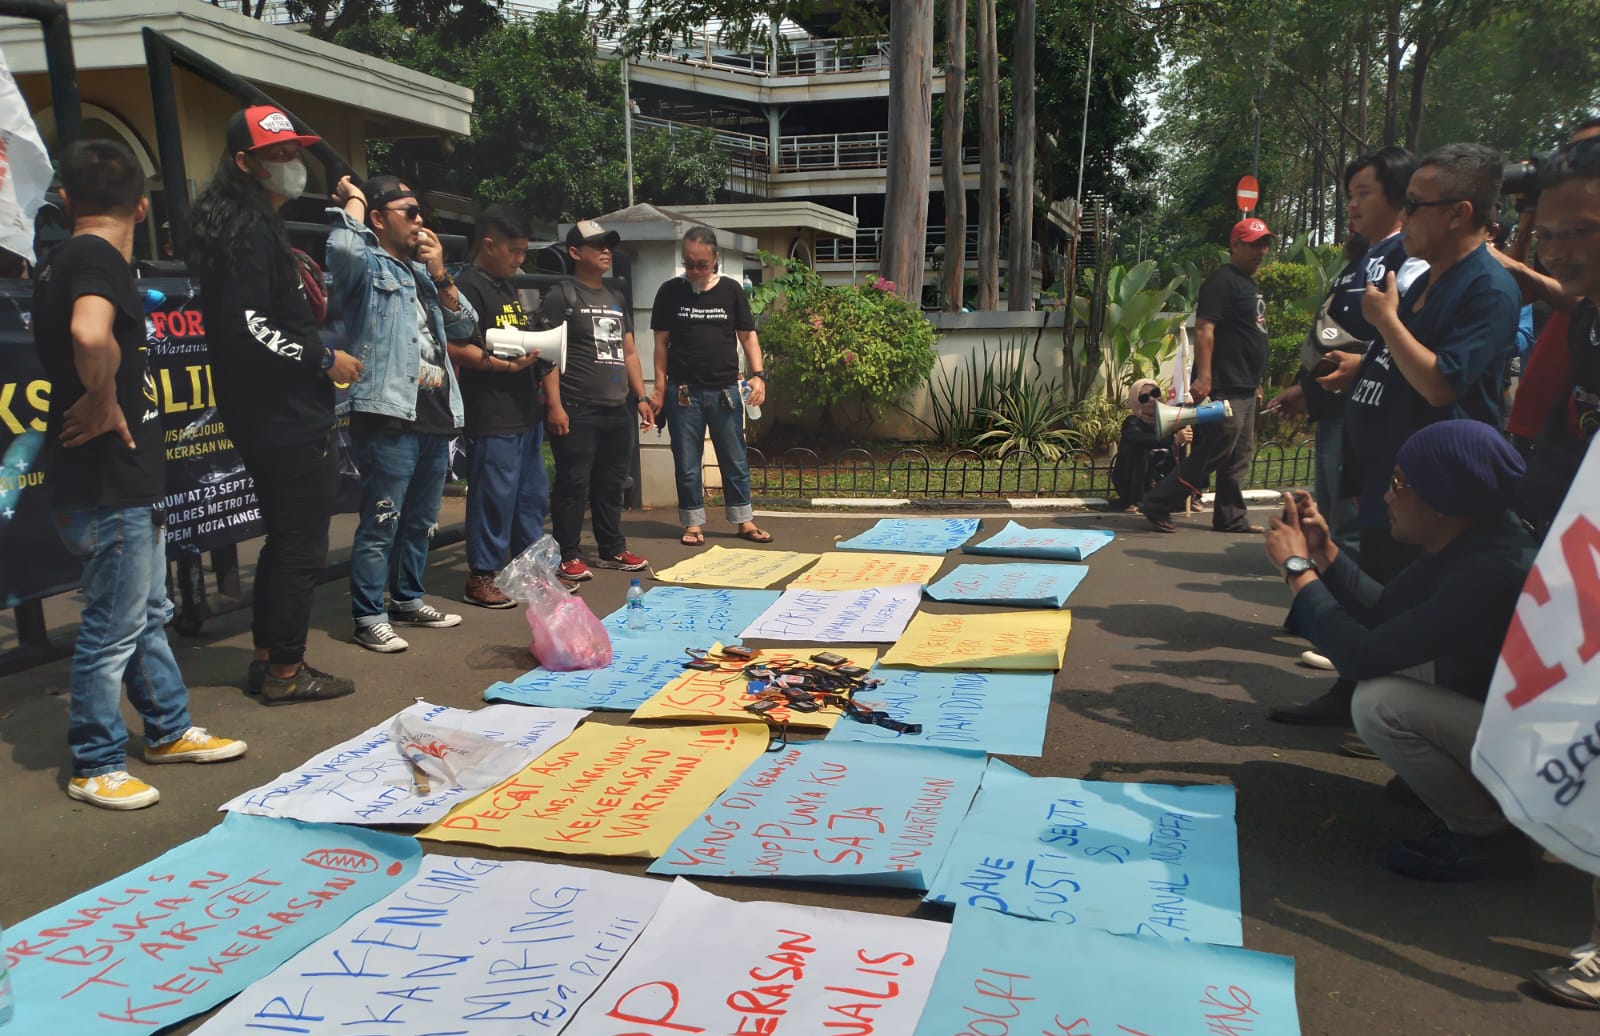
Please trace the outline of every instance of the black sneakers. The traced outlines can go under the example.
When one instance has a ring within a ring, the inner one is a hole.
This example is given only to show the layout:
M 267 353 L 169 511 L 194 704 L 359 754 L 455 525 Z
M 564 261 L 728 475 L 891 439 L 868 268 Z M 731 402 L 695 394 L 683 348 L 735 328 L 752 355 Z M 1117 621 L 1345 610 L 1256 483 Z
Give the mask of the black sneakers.
M 1476 835 L 1453 832 L 1441 824 L 1434 832 L 1423 838 L 1399 843 L 1391 849 L 1388 859 L 1390 868 L 1408 877 L 1432 881 L 1472 881 L 1523 876 L 1531 872 L 1540 856 L 1540 850 L 1515 828 L 1509 826 L 1501 831 L 1487 835 Z
M 307 665 L 302 665 L 294 676 L 286 678 L 267 676 L 262 686 L 261 695 L 264 704 L 271 706 L 304 702 L 328 700 L 346 696 L 354 692 L 355 686 L 353 681 L 319 671 Z

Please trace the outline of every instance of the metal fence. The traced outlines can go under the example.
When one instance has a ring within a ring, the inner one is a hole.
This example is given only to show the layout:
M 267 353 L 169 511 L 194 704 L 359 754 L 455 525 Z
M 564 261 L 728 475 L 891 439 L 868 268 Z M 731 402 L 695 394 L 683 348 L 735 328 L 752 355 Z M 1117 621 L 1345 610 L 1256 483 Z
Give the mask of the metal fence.
M 934 456 L 918 448 L 903 448 L 885 458 L 861 448 L 849 449 L 826 461 L 810 448 L 791 447 L 775 458 L 754 447 L 748 449 L 753 499 L 765 503 L 797 502 L 820 498 L 880 498 L 957 501 L 1022 497 L 1111 497 L 1111 460 L 1074 450 L 1055 460 L 1043 459 L 1029 452 L 1015 452 L 1003 458 L 985 457 L 970 449 Z M 1310 440 L 1299 443 L 1264 442 L 1257 447 L 1247 488 L 1287 488 L 1311 485 L 1314 447 Z

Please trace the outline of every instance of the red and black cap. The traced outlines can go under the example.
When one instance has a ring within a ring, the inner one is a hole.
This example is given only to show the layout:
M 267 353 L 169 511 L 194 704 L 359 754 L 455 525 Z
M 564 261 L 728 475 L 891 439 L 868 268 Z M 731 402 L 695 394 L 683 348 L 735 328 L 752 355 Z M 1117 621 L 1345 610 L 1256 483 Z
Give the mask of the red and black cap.
M 291 119 L 277 107 L 264 105 L 250 107 L 235 113 L 228 123 L 226 138 L 229 152 L 251 151 L 285 142 L 295 142 L 308 147 L 321 141 L 321 137 L 297 133 Z

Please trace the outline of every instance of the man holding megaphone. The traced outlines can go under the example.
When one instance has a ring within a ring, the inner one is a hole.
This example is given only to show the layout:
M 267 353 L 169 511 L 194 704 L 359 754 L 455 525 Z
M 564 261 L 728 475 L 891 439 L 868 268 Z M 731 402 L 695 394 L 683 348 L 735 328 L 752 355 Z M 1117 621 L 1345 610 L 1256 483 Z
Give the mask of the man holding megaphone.
M 1263 529 L 1250 523 L 1243 495 L 1243 485 L 1250 473 L 1255 445 L 1255 418 L 1260 386 L 1269 355 L 1264 300 L 1254 278 L 1274 238 L 1264 221 L 1249 217 L 1235 224 L 1230 236 L 1230 260 L 1202 283 L 1197 304 L 1194 366 L 1190 392 L 1195 403 L 1210 399 L 1206 406 L 1157 406 L 1156 417 L 1158 437 L 1191 425 L 1196 429 L 1194 447 L 1174 471 L 1146 493 L 1140 508 L 1152 526 L 1163 533 L 1177 532 L 1170 516 L 1191 496 L 1205 490 L 1214 469 L 1218 477 L 1212 527 L 1222 533 L 1259 533 Z

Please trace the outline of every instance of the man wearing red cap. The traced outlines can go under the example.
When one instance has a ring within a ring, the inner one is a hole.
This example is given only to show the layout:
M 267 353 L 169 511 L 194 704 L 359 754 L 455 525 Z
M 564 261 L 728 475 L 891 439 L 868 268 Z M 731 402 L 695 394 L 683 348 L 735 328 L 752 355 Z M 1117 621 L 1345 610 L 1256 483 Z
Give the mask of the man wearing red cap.
M 1197 305 L 1194 366 L 1191 377 L 1192 400 L 1227 400 L 1233 413 L 1220 424 L 1197 426 L 1192 451 L 1170 474 L 1146 494 L 1140 508 L 1156 531 L 1176 532 L 1170 517 L 1193 494 L 1204 490 L 1214 469 L 1218 478 L 1212 525 L 1218 532 L 1261 532 L 1250 524 L 1243 496 L 1243 483 L 1249 477 L 1255 445 L 1254 429 L 1258 392 L 1267 363 L 1269 346 L 1265 322 L 1265 302 L 1254 280 L 1274 237 L 1262 219 L 1248 218 L 1237 222 L 1230 235 L 1230 260 L 1207 278 L 1201 287 Z

